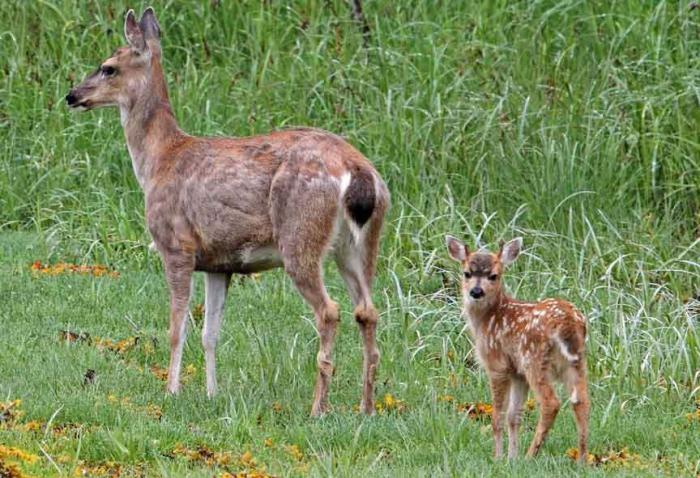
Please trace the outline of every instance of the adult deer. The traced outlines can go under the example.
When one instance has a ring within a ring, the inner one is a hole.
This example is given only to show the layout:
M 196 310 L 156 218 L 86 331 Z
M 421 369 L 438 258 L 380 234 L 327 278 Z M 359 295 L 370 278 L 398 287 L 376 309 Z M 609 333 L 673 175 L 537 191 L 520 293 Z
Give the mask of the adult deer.
M 70 107 L 84 109 L 117 105 L 136 177 L 144 192 L 147 227 L 163 260 L 170 293 L 170 357 L 167 390 L 177 394 L 193 271 L 205 272 L 205 319 L 201 338 L 205 353 L 207 392 L 210 397 L 216 393 L 215 349 L 220 330 L 226 292 L 233 273 L 246 274 L 283 266 L 304 299 L 313 309 L 321 345 L 317 357 L 318 370 L 312 416 L 328 411 L 327 393 L 333 370 L 331 355 L 339 314 L 337 304 L 329 298 L 322 279 L 322 261 L 331 250 L 355 307 L 354 312 L 364 344 L 362 410 L 369 415 L 373 412 L 373 382 L 379 358 L 375 335 L 378 316 L 371 299 L 381 227 L 389 202 L 389 192 L 376 170 L 363 155 L 337 135 L 315 129 L 293 129 L 245 138 L 192 137 L 179 129 L 170 105 L 161 60 L 160 30 L 153 9 L 148 7 L 138 22 L 132 9 L 125 16 L 125 34 L 128 45 L 118 49 L 65 98 Z
M 584 464 L 587 456 L 588 421 L 590 404 L 588 399 L 585 352 L 586 319 L 571 303 L 557 299 L 548 299 L 538 302 L 522 302 L 509 297 L 503 292 L 501 280 L 505 268 L 517 258 L 522 246 L 522 238 L 517 238 L 503 245 L 497 254 L 484 251 L 471 252 L 462 242 L 451 236 L 445 236 L 450 257 L 461 264 L 462 274 L 463 315 L 467 318 L 476 343 L 476 352 L 488 375 L 492 394 L 492 423 L 496 459 L 502 456 L 501 425 L 504 406 L 509 398 L 507 413 L 509 446 L 508 457 L 512 459 L 518 456 L 518 429 L 520 424 L 523 404 L 531 387 L 539 406 L 540 416 L 533 440 L 528 451 L 528 456 L 536 456 L 557 415 L 560 405 L 553 387 L 556 380 L 564 383 L 570 395 L 579 435 L 579 460 Z

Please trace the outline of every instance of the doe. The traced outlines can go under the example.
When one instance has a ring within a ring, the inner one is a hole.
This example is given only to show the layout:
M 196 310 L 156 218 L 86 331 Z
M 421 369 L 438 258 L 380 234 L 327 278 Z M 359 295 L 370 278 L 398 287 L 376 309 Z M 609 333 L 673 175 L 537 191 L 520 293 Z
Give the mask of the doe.
M 160 29 L 152 8 L 147 8 L 138 22 L 132 9 L 126 14 L 124 30 L 128 45 L 119 48 L 65 98 L 69 106 L 78 109 L 118 106 L 134 171 L 145 196 L 145 216 L 149 232 L 163 260 L 170 296 L 170 357 L 167 390 L 176 394 L 180 387 L 180 371 L 193 271 L 205 272 L 205 319 L 201 338 L 205 354 L 207 394 L 211 397 L 216 393 L 215 348 L 219 335 L 226 293 L 233 273 L 247 274 L 282 266 L 314 312 L 321 346 L 317 356 L 318 371 L 311 415 L 318 415 L 328 410 L 327 393 L 333 370 L 331 354 L 339 316 L 338 305 L 329 298 L 323 282 L 322 261 L 331 250 L 355 307 L 354 312 L 364 343 L 362 410 L 369 415 L 373 410 L 373 383 L 379 356 L 375 336 L 378 315 L 372 303 L 371 294 L 383 218 L 389 206 L 389 194 L 384 182 L 368 160 L 344 139 L 318 129 L 293 129 L 245 138 L 201 137 L 187 135 L 179 128 L 171 108 L 161 61 Z
M 539 406 L 540 415 L 534 437 L 527 453 L 531 457 L 538 453 L 561 407 L 553 386 L 556 381 L 564 383 L 570 395 L 578 430 L 579 446 L 579 460 L 585 464 L 587 452 L 588 422 L 590 404 L 587 389 L 585 348 L 586 322 L 584 317 L 571 303 L 557 299 L 548 299 L 538 302 L 525 302 L 516 300 L 506 295 L 502 287 L 502 275 L 505 268 L 517 258 L 522 247 L 522 237 L 501 245 L 497 254 L 484 251 L 470 252 L 467 246 L 454 237 L 447 235 L 446 240 L 450 257 L 461 264 L 463 275 L 461 283 L 463 315 L 467 319 L 476 344 L 476 352 L 488 375 L 492 396 L 492 424 L 496 458 L 502 457 L 502 418 L 506 400 L 509 399 L 507 414 L 509 447 L 508 458 L 516 458 L 518 454 L 518 431 L 521 420 L 523 404 L 531 387 Z

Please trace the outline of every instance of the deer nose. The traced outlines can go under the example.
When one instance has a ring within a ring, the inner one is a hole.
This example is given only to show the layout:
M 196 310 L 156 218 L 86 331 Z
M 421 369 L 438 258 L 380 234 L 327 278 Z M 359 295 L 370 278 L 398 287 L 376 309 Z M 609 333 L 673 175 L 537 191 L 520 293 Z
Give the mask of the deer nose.
M 68 93 L 65 98 L 67 104 L 70 106 L 74 105 L 77 101 L 77 98 L 73 93 L 72 91 Z
M 475 299 L 478 299 L 484 296 L 485 294 L 482 288 L 477 286 L 477 287 L 472 288 L 469 295 Z

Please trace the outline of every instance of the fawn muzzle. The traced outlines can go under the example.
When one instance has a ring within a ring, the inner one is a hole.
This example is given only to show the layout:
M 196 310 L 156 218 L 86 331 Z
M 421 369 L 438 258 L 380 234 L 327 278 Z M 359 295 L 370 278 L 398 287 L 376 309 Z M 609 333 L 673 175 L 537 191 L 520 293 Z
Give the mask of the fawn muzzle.
M 475 287 L 471 289 L 469 293 L 471 297 L 475 299 L 479 299 L 483 297 L 485 294 L 484 290 L 480 287 L 479 286 L 475 286 Z
M 78 99 L 75 95 L 72 90 L 66 95 L 65 99 L 68 106 L 74 106 L 78 103 Z

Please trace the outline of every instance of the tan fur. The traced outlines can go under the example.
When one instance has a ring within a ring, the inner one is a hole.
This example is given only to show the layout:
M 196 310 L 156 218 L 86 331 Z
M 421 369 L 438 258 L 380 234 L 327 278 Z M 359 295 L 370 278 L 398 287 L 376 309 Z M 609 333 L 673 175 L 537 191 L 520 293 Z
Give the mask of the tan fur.
M 384 215 L 389 206 L 389 193 L 379 175 L 367 159 L 343 139 L 325 131 L 308 128 L 291 129 L 247 138 L 211 138 L 190 136 L 179 129 L 171 109 L 161 64 L 159 28 L 150 7 L 137 24 L 132 10 L 126 16 L 125 33 L 130 45 L 119 49 L 67 96 L 68 105 L 89 109 L 100 106 L 116 106 L 120 109 L 125 135 L 134 170 L 145 195 L 147 227 L 163 260 L 171 296 L 170 336 L 171 350 L 168 390 L 174 394 L 180 389 L 179 374 L 192 272 L 200 270 L 210 275 L 211 293 L 225 294 L 232 273 L 253 273 L 282 265 L 314 312 L 320 340 L 317 383 L 312 412 L 315 416 L 328 409 L 327 394 L 332 371 L 331 352 L 339 315 L 337 306 L 328 296 L 322 278 L 322 262 L 328 251 L 333 251 L 351 293 L 364 342 L 365 356 L 362 410 L 372 413 L 374 371 L 379 357 L 374 339 L 377 315 L 370 296 Z M 207 360 L 207 390 L 212 396 L 216 389 L 214 355 L 224 298 L 211 297 L 216 310 L 206 319 L 204 343 Z M 348 211 L 354 205 L 372 210 L 366 224 L 353 224 Z M 343 188 L 356 179 L 354 198 L 344 198 Z M 351 231 L 361 231 L 357 239 Z
M 449 256 L 461 263 L 463 275 L 462 283 L 463 311 L 475 340 L 477 354 L 489 377 L 493 402 L 493 418 L 492 422 L 496 457 L 502 456 L 502 416 L 510 396 L 508 407 L 509 458 L 517 457 L 517 435 L 528 387 L 532 389 L 540 408 L 540 416 L 535 435 L 528 451 L 528 457 L 537 454 L 558 412 L 560 405 L 553 387 L 554 382 L 563 382 L 570 394 L 579 434 L 579 449 L 581 461 L 585 462 L 587 447 L 589 404 L 587 388 L 585 350 L 586 321 L 583 315 L 570 303 L 559 299 L 547 299 L 536 303 L 518 301 L 507 296 L 502 289 L 502 274 L 504 270 L 504 248 L 497 254 L 486 252 L 471 252 L 458 240 L 447 236 Z M 519 255 L 521 240 L 509 242 L 505 250 L 510 263 Z M 473 294 L 479 295 L 478 288 L 483 290 L 483 296 L 474 299 Z

